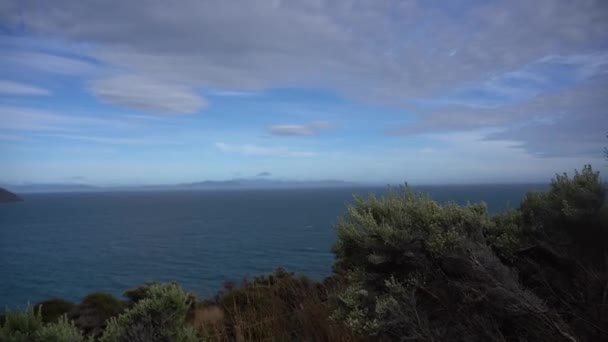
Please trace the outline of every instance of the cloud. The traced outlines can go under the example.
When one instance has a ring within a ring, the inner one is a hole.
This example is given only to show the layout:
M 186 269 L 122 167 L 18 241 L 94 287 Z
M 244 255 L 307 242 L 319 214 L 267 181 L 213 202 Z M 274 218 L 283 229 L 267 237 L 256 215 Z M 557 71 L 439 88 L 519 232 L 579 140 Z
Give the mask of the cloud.
M 0 105 L 0 130 L 6 130 L 29 131 L 81 131 L 86 128 L 95 128 L 99 127 L 116 128 L 122 128 L 127 127 L 125 123 L 117 120 L 93 118 L 93 117 L 71 115 L 59 114 L 53 112 L 26 107 L 8 106 L 4 106 Z
M 146 111 L 162 113 L 174 113 L 181 114 L 194 113 L 204 108 L 207 104 L 206 100 L 201 96 L 189 88 L 179 84 L 174 84 L 153 79 L 146 78 L 140 76 L 125 75 L 92 81 L 90 88 L 91 92 L 105 102 L 115 105 Z
M 69 75 L 92 75 L 100 71 L 99 66 L 94 63 L 88 58 L 86 59 L 73 57 L 69 57 L 50 53 L 30 51 L 20 51 L 18 52 L 8 52 L 0 57 L 0 63 L 8 65 L 16 65 L 34 69 L 45 72 Z
M 256 177 L 270 177 L 272 174 L 270 172 L 264 171 L 265 172 L 261 172 L 256 175 Z
M 317 155 L 316 153 L 303 151 L 293 151 L 284 147 L 267 147 L 248 144 L 227 144 L 222 142 L 218 142 L 214 144 L 219 150 L 225 153 L 234 153 L 249 156 L 281 157 L 313 157 Z
M 21 136 L 16 135 L 12 134 L 8 134 L 0 133 L 0 141 L 17 142 L 26 142 L 30 141 L 30 140 Z
M 256 95 L 258 94 L 254 92 L 240 91 L 218 90 L 215 90 L 217 91 L 212 91 L 210 94 L 214 96 L 229 97 L 251 97 Z
M 114 0 L 105 1 L 103 6 L 86 5 L 76 0 L 62 0 L 42 3 L 31 0 L 21 0 L 18 6 L 8 6 L 14 26 L 23 25 L 35 33 L 61 37 L 67 41 L 92 43 L 89 54 L 105 64 L 152 78 L 184 85 L 231 91 L 242 91 L 290 86 L 311 87 L 319 86 L 355 97 L 377 101 L 399 102 L 441 94 L 461 86 L 490 79 L 493 75 L 518 69 L 524 65 L 549 55 L 565 55 L 596 50 L 608 31 L 608 7 L 600 0 L 584 2 L 561 0 L 538 0 L 533 7 L 525 0 L 501 1 L 486 3 L 466 2 L 460 6 L 441 6 L 423 1 L 383 1 L 363 2 L 355 0 L 283 1 L 259 2 L 243 1 L 209 1 L 185 0 L 178 7 L 166 2 L 148 1 L 144 3 Z
M 332 123 L 324 121 L 319 121 L 303 124 L 289 124 L 275 125 L 270 127 L 269 131 L 272 135 L 283 136 L 313 136 L 318 135 L 321 130 L 325 129 L 329 129 L 335 126 Z
M 47 137 L 81 141 L 88 142 L 106 144 L 131 145 L 156 145 L 175 144 L 175 141 L 161 139 L 155 138 L 143 138 L 121 137 L 93 136 L 88 135 L 86 136 L 82 135 L 62 134 L 43 134 L 43 136 Z
M 411 135 L 475 131 L 483 131 L 487 140 L 505 139 L 529 153 L 542 156 L 593 154 L 597 132 L 606 129 L 605 94 L 607 69 L 608 9 L 604 1 L 537 0 L 532 7 L 528 0 L 508 0 L 487 2 L 467 1 L 458 4 L 415 1 L 304 0 L 251 2 L 246 0 L 224 1 L 183 0 L 177 7 L 168 2 L 105 0 L 102 5 L 85 4 L 76 0 L 45 2 L 30 0 L 10 0 L 16 4 L 5 6 L 0 18 L 7 18 L 6 23 L 41 37 L 53 37 L 76 47 L 78 58 L 36 52 L 19 57 L 9 56 L 12 62 L 33 65 L 41 70 L 75 74 L 100 64 L 113 73 L 90 78 L 90 92 L 107 103 L 147 111 L 166 113 L 194 113 L 204 108 L 206 102 L 199 92 L 222 96 L 233 96 L 273 88 L 318 88 L 357 100 L 399 106 L 417 114 L 416 122 L 390 129 L 390 134 Z M 249 145 L 223 145 L 229 152 L 253 155 L 289 155 L 289 150 Z M 269 127 L 271 134 L 308 136 L 318 134 L 320 129 L 302 123 Z
M 494 108 L 484 108 L 465 106 L 449 106 L 425 113 L 419 121 L 387 130 L 389 134 L 406 135 L 419 135 L 465 131 L 486 130 L 486 140 L 512 140 L 514 147 L 522 148 L 532 154 L 543 157 L 562 156 L 594 156 L 601 152 L 601 144 L 608 126 L 608 116 L 605 111 L 608 106 L 608 75 L 599 75 L 579 85 L 537 95 L 528 100 Z
M 6 96 L 4 95 L 15 96 L 39 96 L 50 95 L 50 91 L 46 89 L 38 87 L 17 82 L 10 81 L 4 80 L 0 80 L 0 96 Z

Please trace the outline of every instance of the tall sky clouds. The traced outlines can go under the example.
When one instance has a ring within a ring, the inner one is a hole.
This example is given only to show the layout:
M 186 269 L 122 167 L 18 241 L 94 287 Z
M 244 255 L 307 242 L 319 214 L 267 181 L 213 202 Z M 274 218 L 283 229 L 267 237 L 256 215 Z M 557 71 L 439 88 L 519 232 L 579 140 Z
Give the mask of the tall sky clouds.
M 601 157 L 608 124 L 608 4 L 603 0 L 475 1 L 316 0 L 288 1 L 211 1 L 187 0 L 176 3 L 157 1 L 51 1 L 7 0 L 0 5 L 0 71 L 0 117 L 0 152 L 11 166 L 0 174 L 0 182 L 50 181 L 81 173 L 94 182 L 177 182 L 226 177 L 235 172 L 255 174 L 262 169 L 284 178 L 337 178 L 356 181 L 473 182 L 488 170 L 503 169 L 510 174 L 485 175 L 484 181 L 532 181 L 589 163 L 604 167 Z M 97 137 L 80 141 L 82 149 L 107 159 L 107 168 L 96 173 L 81 160 L 69 135 Z M 158 176 L 136 174 L 156 162 L 160 171 Z M 119 144 L 115 142 L 148 141 L 168 144 Z M 480 163 L 464 158 L 477 150 Z M 50 135 L 45 130 L 77 130 Z M 298 162 L 304 170 L 290 168 Z M 91 120 L 106 122 L 94 127 Z M 24 169 L 36 166 L 38 172 Z

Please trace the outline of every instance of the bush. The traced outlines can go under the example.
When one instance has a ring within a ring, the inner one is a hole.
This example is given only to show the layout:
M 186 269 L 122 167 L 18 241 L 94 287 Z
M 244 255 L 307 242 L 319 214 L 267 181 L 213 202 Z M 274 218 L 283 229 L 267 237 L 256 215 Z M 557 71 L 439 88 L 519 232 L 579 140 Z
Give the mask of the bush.
M 67 320 L 66 316 L 62 316 L 56 323 L 52 324 L 48 324 L 42 327 L 36 334 L 34 340 L 41 342 L 84 342 L 85 340 L 78 329 L 75 326 L 73 322 Z
M 34 309 L 29 308 L 24 312 L 15 311 L 6 313 L 4 322 L 0 328 L 0 341 L 5 342 L 80 342 L 84 340 L 79 330 L 64 316 L 52 323 L 43 323 L 42 315 L 39 308 L 36 312 Z
M 531 233 L 529 238 L 546 242 L 563 251 L 592 259 L 594 263 L 601 263 L 605 262 L 608 249 L 608 222 L 602 216 L 605 209 L 606 189 L 602 182 L 598 172 L 594 172 L 590 165 L 586 165 L 581 172 L 576 171 L 572 179 L 566 173 L 556 176 L 552 181 L 549 191 L 542 193 L 530 193 L 525 196 L 520 207 L 521 214 L 523 219 L 523 229 Z
M 520 286 L 515 276 L 494 254 L 486 243 L 484 233 L 493 228 L 496 223 L 489 218 L 484 204 L 470 204 L 462 207 L 454 204 L 439 205 L 428 197 L 403 187 L 399 193 L 391 192 L 384 199 L 371 196 L 367 199 L 355 197 L 355 203 L 338 224 L 338 240 L 334 247 L 336 272 L 344 274 L 349 286 L 337 297 L 333 317 L 351 327 L 358 334 L 378 338 L 424 340 L 481 341 L 492 340 L 562 340 L 571 338 L 569 328 L 557 315 L 551 312 L 538 297 Z
M 104 332 L 99 341 L 104 342 L 138 342 L 171 341 L 197 341 L 195 332 L 192 327 L 186 326 L 186 316 L 191 304 L 191 297 L 176 284 L 151 285 L 147 297 L 138 301 L 134 306 L 117 317 L 110 319 Z
M 72 318 L 77 327 L 83 331 L 85 335 L 99 336 L 105 327 L 108 320 L 109 319 L 118 315 L 124 311 L 126 307 L 125 304 L 111 294 L 99 292 L 90 294 L 83 298 L 80 304 L 75 307 L 70 313 L 70 318 Z
M 313 281 L 305 277 L 296 275 L 279 268 L 271 274 L 256 277 L 251 280 L 244 280 L 239 284 L 232 282 L 226 282 L 224 291 L 220 292 L 213 302 L 206 303 L 197 308 L 193 322 L 209 340 L 236 340 L 259 341 L 267 340 L 284 341 L 351 341 L 355 339 L 345 327 L 329 320 L 330 310 L 326 304 L 328 293 L 334 287 Z
M 39 310 L 35 312 L 32 308 L 28 308 L 25 312 L 16 311 L 6 312 L 2 326 L 0 328 L 0 341 L 12 342 L 29 341 L 39 329 L 41 329 L 43 325 L 41 314 Z
M 63 316 L 71 312 L 74 308 L 74 304 L 68 301 L 61 299 L 56 298 L 43 301 L 34 305 L 34 310 L 36 311 L 40 310 L 43 322 L 52 322 L 56 321 Z
M 137 287 L 126 290 L 123 294 L 124 297 L 128 299 L 132 304 L 138 302 L 143 299 L 150 297 L 150 288 L 155 285 L 160 284 L 156 282 L 149 282 L 141 285 Z

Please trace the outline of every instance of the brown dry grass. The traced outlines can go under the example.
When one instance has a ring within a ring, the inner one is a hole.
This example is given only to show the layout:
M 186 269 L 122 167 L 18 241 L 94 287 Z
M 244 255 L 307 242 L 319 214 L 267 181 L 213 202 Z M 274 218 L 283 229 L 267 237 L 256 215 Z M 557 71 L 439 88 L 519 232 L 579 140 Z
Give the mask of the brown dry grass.
M 339 341 L 349 342 L 358 340 L 348 329 L 330 318 L 328 299 L 334 287 L 313 282 L 305 278 L 300 278 L 278 269 L 272 276 L 256 278 L 252 281 L 244 281 L 241 286 L 229 286 L 210 303 L 200 304 L 195 308 L 192 321 L 197 330 L 210 341 Z

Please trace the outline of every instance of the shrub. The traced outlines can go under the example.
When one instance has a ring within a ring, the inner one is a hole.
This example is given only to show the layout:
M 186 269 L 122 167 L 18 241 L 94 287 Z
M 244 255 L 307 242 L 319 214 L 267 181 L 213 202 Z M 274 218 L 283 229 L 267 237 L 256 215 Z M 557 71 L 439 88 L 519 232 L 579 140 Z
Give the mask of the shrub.
M 79 330 L 76 328 L 73 322 L 67 320 L 66 316 L 61 316 L 58 321 L 52 324 L 48 324 L 42 327 L 35 335 L 34 340 L 38 342 L 81 342 L 85 341 Z
M 99 292 L 90 294 L 84 297 L 80 305 L 81 307 L 85 307 L 93 309 L 100 316 L 106 319 L 117 315 L 121 313 L 124 309 L 124 303 L 117 299 L 112 294 Z
M 0 327 L 0 341 L 5 342 L 82 342 L 84 339 L 79 330 L 64 316 L 54 322 L 43 324 L 42 315 L 39 308 L 36 312 L 33 308 L 28 308 L 25 312 L 15 311 L 6 314 L 4 323 Z
M 329 319 L 330 309 L 327 304 L 328 293 L 337 287 L 332 280 L 322 284 L 279 268 L 271 274 L 260 276 L 240 282 L 225 282 L 225 289 L 217 295 L 214 301 L 205 303 L 197 307 L 193 321 L 203 336 L 215 341 L 232 341 L 236 340 L 259 341 L 271 340 L 276 341 L 351 341 L 356 339 L 345 326 Z
M 38 303 L 34 306 L 34 310 L 36 311 L 40 310 L 43 322 L 52 322 L 57 320 L 61 317 L 68 314 L 74 308 L 74 304 L 68 301 L 62 299 L 54 298 Z
M 186 317 L 191 303 L 190 296 L 176 284 L 158 284 L 150 286 L 147 297 L 138 301 L 134 306 L 117 317 L 110 319 L 100 341 L 105 342 L 172 341 L 196 341 L 196 334 L 191 327 L 186 326 Z
M 569 328 L 557 315 L 550 312 L 539 298 L 520 286 L 515 275 L 495 256 L 485 241 L 484 232 L 493 228 L 496 223 L 489 218 L 484 204 L 460 206 L 453 204 L 439 205 L 428 197 L 403 187 L 400 193 L 391 192 L 384 198 L 369 197 L 365 199 L 358 197 L 338 224 L 338 240 L 334 247 L 336 271 L 346 276 L 348 286 L 336 299 L 333 317 L 349 326 L 360 335 L 380 338 L 422 340 L 453 340 L 458 341 L 511 339 L 516 340 L 562 340 L 571 338 Z
M 70 313 L 70 317 L 74 320 L 75 325 L 87 335 L 99 336 L 105 327 L 107 320 L 118 315 L 124 311 L 126 305 L 111 294 L 99 292 L 90 294 L 83 298 L 80 304 L 75 307 Z
M 155 285 L 160 284 L 156 282 L 149 282 L 141 285 L 137 287 L 126 290 L 123 294 L 124 297 L 128 299 L 132 303 L 136 303 L 143 299 L 150 297 L 150 288 Z
M 34 335 L 43 325 L 40 310 L 36 311 L 29 307 L 25 312 L 16 311 L 6 312 L 2 326 L 0 328 L 0 341 L 12 342 L 29 341 Z
M 564 252 L 578 256 L 586 257 L 596 263 L 602 263 L 606 261 L 608 246 L 608 223 L 601 213 L 605 210 L 606 188 L 602 182 L 598 172 L 594 172 L 590 165 L 586 165 L 581 172 L 576 171 L 571 179 L 566 173 L 556 176 L 552 181 L 549 191 L 542 193 L 530 193 L 525 196 L 521 204 L 520 209 L 523 220 L 523 229 L 531 233 L 529 238 L 542 241 Z

